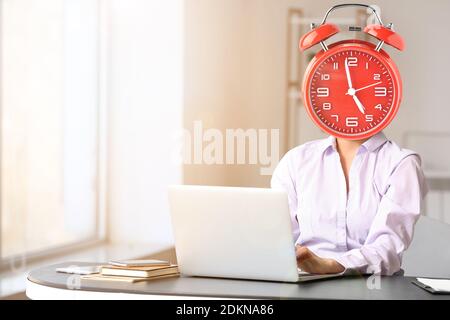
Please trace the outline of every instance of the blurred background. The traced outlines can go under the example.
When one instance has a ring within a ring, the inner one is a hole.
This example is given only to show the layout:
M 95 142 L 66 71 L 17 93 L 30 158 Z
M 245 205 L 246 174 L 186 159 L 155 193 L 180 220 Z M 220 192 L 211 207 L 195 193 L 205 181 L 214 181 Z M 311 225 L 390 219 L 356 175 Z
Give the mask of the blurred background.
M 297 92 L 307 64 L 318 48 L 300 54 L 297 49 L 298 38 L 308 30 L 310 22 L 319 22 L 328 8 L 339 2 L 323 0 L 0 0 L 0 297 L 23 291 L 26 272 L 34 266 L 71 257 L 81 260 L 152 256 L 173 257 L 173 242 L 169 216 L 166 189 L 169 184 L 194 184 L 269 187 L 270 176 L 260 174 L 260 166 L 252 164 L 183 164 L 172 160 L 178 134 L 184 128 L 192 132 L 195 121 L 202 121 L 204 128 L 279 129 L 280 157 L 290 148 L 310 140 L 325 137 L 308 118 Z M 368 3 L 377 6 L 385 23 L 393 21 L 395 30 L 405 38 L 407 49 L 403 52 L 384 46 L 399 67 L 404 83 L 404 97 L 399 113 L 385 132 L 388 137 L 403 146 L 420 152 L 431 189 L 423 214 L 450 224 L 450 105 L 446 97 L 450 71 L 450 44 L 446 41 L 450 32 L 450 0 L 381 0 Z M 365 10 L 348 9 L 335 12 L 330 21 L 342 25 L 363 25 L 372 19 Z M 332 40 L 342 39 L 362 36 L 347 32 Z

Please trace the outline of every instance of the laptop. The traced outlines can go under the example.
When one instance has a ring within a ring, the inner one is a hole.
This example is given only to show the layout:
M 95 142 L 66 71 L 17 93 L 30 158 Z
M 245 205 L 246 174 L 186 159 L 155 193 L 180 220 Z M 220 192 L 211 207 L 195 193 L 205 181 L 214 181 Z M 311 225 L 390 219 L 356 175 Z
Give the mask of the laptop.
M 172 223 L 175 241 L 177 259 L 180 272 L 185 275 L 194 276 L 245 279 L 288 282 L 297 282 L 320 279 L 338 276 L 339 274 L 316 275 L 300 271 L 297 267 L 295 248 L 289 212 L 287 194 L 283 191 L 271 189 L 178 185 L 169 187 L 169 199 Z

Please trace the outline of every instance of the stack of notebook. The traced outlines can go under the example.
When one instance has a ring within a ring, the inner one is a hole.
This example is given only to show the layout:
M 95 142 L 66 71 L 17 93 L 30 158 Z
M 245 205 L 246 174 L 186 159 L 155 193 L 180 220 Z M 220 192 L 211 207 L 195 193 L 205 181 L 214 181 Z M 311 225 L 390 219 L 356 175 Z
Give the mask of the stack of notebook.
M 91 280 L 117 281 L 128 282 L 132 283 L 179 276 L 178 266 L 165 261 L 154 260 L 148 263 L 144 263 L 140 262 L 132 263 L 110 262 L 110 264 L 101 267 L 101 270 L 99 274 L 94 274 L 82 276 L 82 279 Z

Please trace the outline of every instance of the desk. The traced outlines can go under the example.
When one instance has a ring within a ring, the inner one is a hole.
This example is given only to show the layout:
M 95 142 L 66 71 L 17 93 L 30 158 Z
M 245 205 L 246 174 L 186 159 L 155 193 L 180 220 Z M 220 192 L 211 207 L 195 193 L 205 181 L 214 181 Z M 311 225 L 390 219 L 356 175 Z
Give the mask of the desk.
M 191 277 L 170 278 L 132 284 L 124 283 L 92 281 L 82 280 L 80 289 L 68 289 L 67 285 L 70 275 L 55 272 L 55 268 L 72 265 L 93 265 L 88 263 L 69 262 L 37 269 L 31 272 L 28 277 L 27 284 L 27 296 L 32 299 L 212 299 L 216 298 L 233 299 L 245 298 L 250 299 L 427 299 L 450 299 L 450 295 L 434 295 L 419 288 L 411 283 L 413 278 L 400 276 L 388 277 L 381 277 L 381 289 L 367 289 L 367 277 L 354 277 L 338 278 L 299 284 L 243 280 Z

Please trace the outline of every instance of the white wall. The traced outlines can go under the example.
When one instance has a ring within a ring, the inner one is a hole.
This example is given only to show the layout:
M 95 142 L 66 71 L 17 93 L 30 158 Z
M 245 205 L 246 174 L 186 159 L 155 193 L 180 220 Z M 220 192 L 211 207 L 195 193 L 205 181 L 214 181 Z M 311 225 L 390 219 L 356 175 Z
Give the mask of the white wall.
M 172 238 L 167 200 L 167 185 L 181 182 L 181 167 L 170 162 L 173 142 L 173 135 L 182 125 L 182 0 L 151 1 L 139 0 L 113 0 L 104 2 L 106 10 L 108 39 L 107 48 L 108 61 L 107 68 L 108 90 L 107 101 L 109 116 L 109 158 L 108 235 L 111 242 L 130 243 L 155 243 L 168 244 L 172 243 Z
M 244 0 L 213 1 L 209 0 L 186 0 L 185 25 L 185 102 L 184 123 L 185 129 L 192 130 L 194 120 L 202 120 L 204 128 L 216 128 L 222 130 L 226 128 L 236 128 L 243 125 L 242 119 L 245 114 L 245 100 L 248 89 L 248 52 L 245 41 L 248 30 L 246 18 L 248 14 L 247 6 Z M 232 166 L 220 165 L 185 165 L 184 170 L 184 182 L 190 184 L 198 184 L 223 185 L 230 184 Z
M 217 128 L 221 130 L 228 128 L 247 128 L 281 129 L 281 144 L 284 139 L 284 91 L 285 57 L 284 53 L 285 43 L 285 23 L 279 17 L 285 17 L 285 5 L 278 1 L 242 0 L 186 0 L 185 27 L 186 40 L 185 71 L 185 103 L 184 124 L 187 129 L 192 129 L 193 120 L 202 120 L 206 128 Z M 184 179 L 185 183 L 218 185 L 269 186 L 270 176 L 260 176 L 260 165 L 184 165 Z

